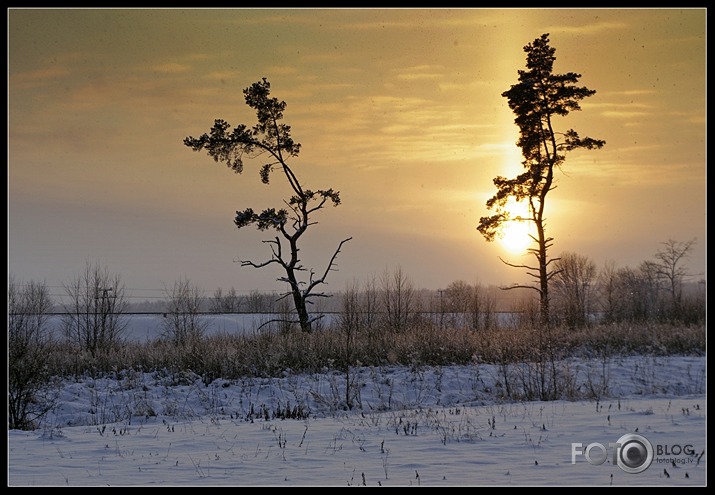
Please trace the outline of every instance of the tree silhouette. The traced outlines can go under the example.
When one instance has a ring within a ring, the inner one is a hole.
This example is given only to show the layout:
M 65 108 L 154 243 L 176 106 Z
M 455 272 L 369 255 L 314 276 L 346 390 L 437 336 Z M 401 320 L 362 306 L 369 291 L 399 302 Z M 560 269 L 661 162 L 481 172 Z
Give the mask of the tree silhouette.
M 565 160 L 565 154 L 579 148 L 593 149 L 602 147 L 606 142 L 587 137 L 581 138 L 572 128 L 563 133 L 555 131 L 555 117 L 566 117 L 570 112 L 580 110 L 579 101 L 594 94 L 594 90 L 576 86 L 581 75 L 576 73 L 554 74 L 553 67 L 555 49 L 549 46 L 548 32 L 525 46 L 527 70 L 518 70 L 518 82 L 501 94 L 508 99 L 509 108 L 516 114 L 515 122 L 520 130 L 520 136 L 516 144 L 522 151 L 524 172 L 512 179 L 497 176 L 493 181 L 497 189 L 496 194 L 485 203 L 488 209 L 495 208 L 495 214 L 481 218 L 477 229 L 489 242 L 502 232 L 504 225 L 511 221 L 532 221 L 536 229 L 536 236 L 529 234 L 537 246 L 528 250 L 537 260 L 539 266 L 517 265 L 502 261 L 507 265 L 528 270 L 528 274 L 538 280 L 538 286 L 516 285 L 509 288 L 527 288 L 536 290 L 540 296 L 540 317 L 542 324 L 549 324 L 549 305 L 548 282 L 555 274 L 548 265 L 557 259 L 548 260 L 547 252 L 552 245 L 553 238 L 546 236 L 546 225 L 545 210 L 547 194 L 554 189 L 554 169 L 561 166 Z M 528 202 L 528 217 L 512 217 L 506 207 L 509 198 Z
M 683 282 L 689 275 L 688 269 L 682 263 L 688 258 L 697 239 L 693 239 L 683 242 L 679 242 L 670 238 L 667 241 L 661 243 L 663 247 L 656 253 L 658 273 L 666 281 L 666 291 L 669 295 L 671 308 L 671 317 L 675 319 L 682 317 L 683 310 L 682 303 L 682 298 Z
M 272 229 L 280 233 L 274 239 L 266 241 L 271 247 L 272 255 L 269 260 L 259 263 L 241 261 L 242 266 L 263 267 L 273 264 L 281 265 L 286 275 L 277 280 L 289 283 L 290 290 L 280 297 L 292 296 L 301 329 L 310 333 L 312 320 L 307 309 L 311 297 L 327 295 L 323 293 L 312 293 L 316 286 L 324 283 L 328 274 L 333 268 L 336 258 L 342 247 L 351 237 L 341 241 L 328 263 L 322 275 L 317 277 L 311 268 L 308 282 L 298 280 L 298 272 L 306 270 L 299 259 L 298 241 L 312 223 L 309 216 L 321 209 L 329 202 L 336 206 L 340 204 L 339 192 L 330 189 L 313 191 L 303 187 L 286 160 L 299 155 L 301 145 L 292 140 L 290 126 L 280 123 L 287 103 L 270 97 L 270 84 L 265 77 L 243 90 L 246 104 L 257 112 L 257 124 L 250 128 L 242 123 L 229 132 L 230 126 L 225 120 L 216 119 L 209 134 L 204 134 L 198 138 L 188 137 L 184 139 L 184 144 L 196 151 L 206 150 L 215 161 L 224 162 L 235 172 L 240 174 L 243 170 L 243 158 L 265 157 L 266 161 L 259 170 L 262 183 L 269 184 L 271 173 L 275 171 L 282 172 L 293 192 L 282 209 L 268 208 L 257 214 L 251 207 L 236 212 L 234 222 L 238 229 L 252 225 L 261 231 Z M 288 244 L 288 254 L 283 248 L 282 238 Z

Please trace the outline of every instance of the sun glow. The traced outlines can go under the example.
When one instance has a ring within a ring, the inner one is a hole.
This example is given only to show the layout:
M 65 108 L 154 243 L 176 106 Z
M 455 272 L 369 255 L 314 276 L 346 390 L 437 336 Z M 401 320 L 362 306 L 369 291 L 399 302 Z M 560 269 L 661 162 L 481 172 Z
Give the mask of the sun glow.
M 528 235 L 533 234 L 532 222 L 515 220 L 513 218 L 528 218 L 529 214 L 527 202 L 517 202 L 512 199 L 510 199 L 506 206 L 512 219 L 503 225 L 502 235 L 499 239 L 501 244 L 510 252 L 516 254 L 523 254 L 534 240 Z
M 505 209 L 512 219 L 503 224 L 501 234 L 497 236 L 500 243 L 511 254 L 524 254 L 534 241 L 530 236 L 535 234 L 535 229 L 532 222 L 521 220 L 513 220 L 517 218 L 530 218 L 528 205 L 526 201 L 517 202 L 512 196 L 505 205 Z M 521 150 L 513 144 L 519 137 L 515 133 L 511 140 L 503 142 L 503 158 L 504 176 L 509 177 L 514 177 L 523 171 Z M 509 132 L 516 133 L 513 129 Z

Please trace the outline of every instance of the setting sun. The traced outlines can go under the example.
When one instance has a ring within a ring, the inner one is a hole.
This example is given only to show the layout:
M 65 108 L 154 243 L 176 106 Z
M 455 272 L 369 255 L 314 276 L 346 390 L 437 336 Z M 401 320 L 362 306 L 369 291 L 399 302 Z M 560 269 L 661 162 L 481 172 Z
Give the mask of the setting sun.
M 510 252 L 516 254 L 521 254 L 525 252 L 533 240 L 529 235 L 533 230 L 531 222 L 523 220 L 513 220 L 516 218 L 528 218 L 528 204 L 521 202 L 517 202 L 512 199 L 507 205 L 507 209 L 513 219 L 505 224 L 501 235 L 499 239 L 501 244 Z

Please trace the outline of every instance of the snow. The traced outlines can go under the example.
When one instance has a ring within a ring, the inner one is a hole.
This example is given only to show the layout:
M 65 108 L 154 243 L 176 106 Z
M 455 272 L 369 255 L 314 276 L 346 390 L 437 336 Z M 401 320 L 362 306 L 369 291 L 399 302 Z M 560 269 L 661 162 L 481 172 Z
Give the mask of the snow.
M 567 363 L 575 373 L 577 391 L 600 390 L 607 383 L 607 392 L 599 400 L 503 401 L 503 369 L 493 365 L 429 367 L 359 367 L 351 370 L 353 409 L 346 408 L 345 374 L 329 370 L 313 375 L 294 374 L 287 370 L 282 378 L 219 379 L 207 384 L 189 371 L 180 374 L 125 372 L 109 377 L 62 381 L 60 404 L 35 431 L 8 430 L 8 486 L 482 486 L 703 486 L 707 485 L 706 411 L 706 356 L 633 356 Z M 630 468 L 622 463 L 625 447 L 612 446 L 629 433 L 637 446 L 650 444 L 649 461 Z M 608 457 L 599 464 L 604 450 Z
M 205 335 L 210 336 L 218 334 L 255 334 L 260 327 L 281 316 L 273 313 L 245 313 L 241 314 L 216 314 L 202 315 L 201 320 L 205 327 Z M 165 319 L 161 314 L 126 314 L 122 317 L 126 325 L 123 335 L 128 341 L 137 342 L 148 342 L 156 340 L 162 336 L 162 324 Z M 56 335 L 62 335 L 63 317 L 59 315 L 53 315 L 47 319 L 48 328 Z

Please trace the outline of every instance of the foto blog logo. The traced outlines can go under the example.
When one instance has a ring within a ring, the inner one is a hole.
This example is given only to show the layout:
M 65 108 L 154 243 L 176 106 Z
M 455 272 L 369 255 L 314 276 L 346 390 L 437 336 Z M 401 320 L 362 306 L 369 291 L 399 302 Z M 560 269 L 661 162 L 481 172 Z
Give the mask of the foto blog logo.
M 595 442 L 589 444 L 584 448 L 583 443 L 571 443 L 572 464 L 576 464 L 576 457 L 582 455 L 591 465 L 602 465 L 609 457 L 609 448 L 612 456 L 612 464 L 617 466 L 627 473 L 636 474 L 644 471 L 653 463 L 654 451 L 652 444 L 643 435 L 633 434 L 624 434 L 616 443 L 608 443 L 608 448 L 601 443 Z

